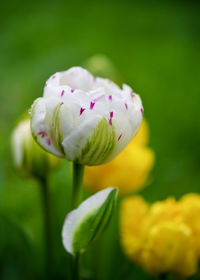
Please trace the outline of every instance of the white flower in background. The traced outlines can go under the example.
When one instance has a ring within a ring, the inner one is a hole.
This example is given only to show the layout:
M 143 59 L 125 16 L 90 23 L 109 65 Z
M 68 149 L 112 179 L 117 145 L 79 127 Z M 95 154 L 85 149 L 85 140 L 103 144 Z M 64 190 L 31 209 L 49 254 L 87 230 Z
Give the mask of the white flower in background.
M 14 164 L 17 169 L 24 175 L 33 176 L 40 179 L 46 177 L 49 172 L 53 169 L 59 165 L 60 161 L 58 158 L 46 152 L 40 147 L 38 145 L 33 138 L 31 133 L 30 124 L 30 119 L 26 118 L 20 122 L 14 130 L 12 134 L 11 141 L 11 145 Z
M 90 244 L 99 237 L 99 236 L 104 230 L 108 224 L 112 215 L 117 195 L 117 188 L 108 188 L 97 193 L 81 203 L 79 207 L 68 214 L 65 221 L 63 228 L 62 234 L 63 242 L 65 249 L 70 253 L 74 255 L 79 252 L 85 251 Z
M 64 72 L 59 72 L 50 77 L 46 84 L 43 97 L 36 100 L 32 106 L 31 119 L 32 134 L 36 140 L 44 149 L 53 154 L 60 157 L 65 157 L 69 160 L 84 165 L 97 165 L 102 164 L 111 160 L 123 150 L 137 132 L 142 121 L 143 109 L 140 97 L 132 91 L 130 87 L 124 84 L 122 90 L 114 83 L 107 79 L 93 77 L 89 72 L 82 68 L 78 67 L 74 67 Z

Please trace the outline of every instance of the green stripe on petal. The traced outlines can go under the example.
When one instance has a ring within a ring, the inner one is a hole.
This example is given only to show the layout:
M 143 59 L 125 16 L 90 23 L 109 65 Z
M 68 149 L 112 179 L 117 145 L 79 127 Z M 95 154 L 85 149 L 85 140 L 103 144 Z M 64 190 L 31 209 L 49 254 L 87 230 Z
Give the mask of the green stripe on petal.
M 60 113 L 61 108 L 62 104 L 62 103 L 58 105 L 57 105 L 53 113 L 52 120 L 52 125 L 51 123 L 52 129 L 52 133 L 51 137 L 54 143 L 54 144 L 61 153 L 64 154 L 64 149 L 62 143 L 63 139 L 61 131 Z
M 118 192 L 116 188 L 108 188 L 101 191 L 90 197 L 86 200 L 80 204 L 78 208 L 69 213 L 65 221 L 62 233 L 63 241 L 64 246 L 68 252 L 74 255 L 79 252 L 84 252 L 88 248 L 90 244 L 100 236 L 105 229 L 109 222 L 113 212 Z
M 92 134 L 88 139 L 84 147 L 82 148 L 81 153 L 75 161 L 81 164 L 86 165 L 84 164 L 91 165 L 96 165 L 104 163 L 106 160 L 110 155 L 114 149 L 116 144 L 116 135 L 115 130 L 113 125 L 111 126 L 108 121 L 107 119 L 103 118 L 94 130 Z

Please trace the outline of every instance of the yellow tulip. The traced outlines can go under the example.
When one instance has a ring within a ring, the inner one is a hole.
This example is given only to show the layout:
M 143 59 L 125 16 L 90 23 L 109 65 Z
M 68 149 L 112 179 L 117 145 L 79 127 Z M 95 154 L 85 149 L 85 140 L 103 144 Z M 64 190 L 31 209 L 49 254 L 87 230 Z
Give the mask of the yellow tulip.
M 148 204 L 139 196 L 133 196 L 135 197 L 131 197 L 124 200 L 121 206 L 121 216 L 120 223 L 121 241 L 123 248 L 127 255 L 137 263 L 138 262 L 141 251 L 141 249 L 143 245 L 144 235 L 145 237 L 144 224 L 145 218 L 147 214 L 148 208 Z
M 187 277 L 194 274 L 197 269 L 197 260 L 193 244 L 191 229 L 184 224 L 177 224 L 173 222 L 164 222 L 150 228 L 148 235 L 145 241 L 145 245 L 142 251 L 141 258 L 140 262 L 142 266 L 149 274 L 153 275 L 157 275 L 169 272 L 171 272 L 178 276 L 183 277 Z
M 183 196 L 181 200 L 180 201 L 180 206 L 182 210 L 183 220 L 187 225 L 191 228 L 193 236 L 194 237 L 196 246 L 195 247 L 198 255 L 200 258 L 200 195 L 198 194 L 188 194 L 184 196 Z
M 184 278 L 193 275 L 197 270 L 199 257 L 200 239 L 200 224 L 199 220 L 200 210 L 200 195 L 191 194 L 185 196 L 178 202 L 172 198 L 149 205 L 139 196 L 124 199 L 121 206 L 120 215 L 120 232 L 122 248 L 127 256 L 134 262 L 142 267 L 147 272 L 152 275 L 158 275 L 170 272 L 180 277 Z

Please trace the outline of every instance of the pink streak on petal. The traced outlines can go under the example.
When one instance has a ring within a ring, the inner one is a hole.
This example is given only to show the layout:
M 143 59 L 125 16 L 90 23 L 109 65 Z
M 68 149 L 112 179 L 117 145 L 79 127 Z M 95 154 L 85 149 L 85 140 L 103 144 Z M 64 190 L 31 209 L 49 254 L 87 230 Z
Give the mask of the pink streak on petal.
M 144 113 L 144 109 L 142 107 L 140 110 L 142 114 Z
M 72 93 L 76 90 L 73 89 L 71 89 L 71 93 Z
M 65 91 L 63 90 L 62 89 L 61 96 L 62 97 L 64 95 Z
M 118 138 L 118 141 L 121 139 L 122 135 L 121 133 Z
M 113 112 L 110 112 L 110 115 L 109 124 L 112 125 Z
M 96 77 L 93 77 L 93 81 L 96 82 Z
M 86 109 L 81 107 L 80 112 L 80 116 Z
M 90 110 L 92 110 L 95 104 L 95 102 L 91 102 L 90 105 Z
M 45 131 L 42 131 L 38 132 L 38 135 L 42 135 L 41 136 L 43 139 L 46 135 L 47 137 L 47 135 Z
M 130 94 L 133 99 L 135 96 L 135 95 L 132 91 Z
M 112 95 L 111 95 L 108 97 L 109 101 L 112 101 Z
M 125 102 L 125 106 L 126 110 L 128 110 L 128 106 Z
M 56 75 L 54 75 L 53 74 L 52 79 L 55 79 Z
M 46 139 L 48 140 L 46 141 L 48 145 L 51 145 L 51 143 L 50 139 Z

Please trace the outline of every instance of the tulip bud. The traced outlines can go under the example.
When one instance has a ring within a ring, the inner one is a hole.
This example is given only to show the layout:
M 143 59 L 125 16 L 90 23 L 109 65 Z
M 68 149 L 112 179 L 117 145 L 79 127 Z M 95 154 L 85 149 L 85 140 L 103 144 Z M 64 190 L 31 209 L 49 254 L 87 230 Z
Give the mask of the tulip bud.
M 54 156 L 44 151 L 35 141 L 32 136 L 30 128 L 30 119 L 26 119 L 21 121 L 15 129 L 12 135 L 12 139 L 11 139 L 13 158 L 15 167 L 24 175 L 33 176 L 39 179 L 46 177 L 49 172 L 59 164 L 60 160 Z
M 89 58 L 84 64 L 84 68 L 85 68 L 94 75 L 96 76 L 107 77 L 118 83 L 122 80 L 121 76 L 117 70 L 115 66 L 110 59 L 106 56 L 102 54 L 98 54 Z
M 107 226 L 112 214 L 117 194 L 117 188 L 108 188 L 97 193 L 81 203 L 79 207 L 68 214 L 65 221 L 63 228 L 62 235 L 63 239 L 63 243 L 66 250 L 73 255 L 77 254 L 76 253 L 85 251 L 90 244 L 99 237 L 99 236 L 104 230 L 106 226 Z
M 143 109 L 140 97 L 132 91 L 130 87 L 124 84 L 122 90 L 114 83 L 107 79 L 93 77 L 89 72 L 82 68 L 78 67 L 73 67 L 67 71 L 54 74 L 47 82 L 44 91 L 44 96 L 36 100 L 32 106 L 31 119 L 31 125 L 32 133 L 37 142 L 47 151 L 59 157 L 65 157 L 69 160 L 82 165 L 99 165 L 110 161 L 123 150 L 137 132 L 142 121 Z

